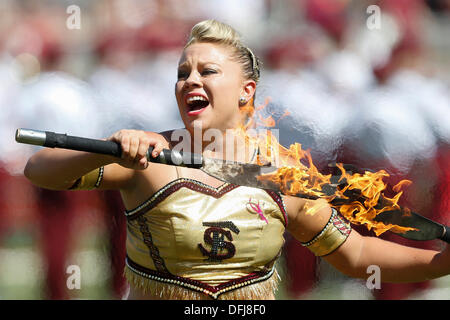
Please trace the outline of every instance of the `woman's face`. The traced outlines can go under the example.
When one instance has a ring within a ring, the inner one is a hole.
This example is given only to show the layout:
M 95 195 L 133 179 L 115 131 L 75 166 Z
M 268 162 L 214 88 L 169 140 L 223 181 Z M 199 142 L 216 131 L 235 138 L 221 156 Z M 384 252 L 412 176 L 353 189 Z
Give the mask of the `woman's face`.
M 194 127 L 200 125 L 203 130 L 214 128 L 224 131 L 229 128 L 235 128 L 239 123 L 241 116 L 239 109 L 239 98 L 243 96 L 249 99 L 253 96 L 255 85 L 254 81 L 244 79 L 241 65 L 233 59 L 231 49 L 221 45 L 209 43 L 194 43 L 185 49 L 179 61 L 178 78 L 175 89 L 176 97 L 181 117 L 187 129 L 192 132 Z

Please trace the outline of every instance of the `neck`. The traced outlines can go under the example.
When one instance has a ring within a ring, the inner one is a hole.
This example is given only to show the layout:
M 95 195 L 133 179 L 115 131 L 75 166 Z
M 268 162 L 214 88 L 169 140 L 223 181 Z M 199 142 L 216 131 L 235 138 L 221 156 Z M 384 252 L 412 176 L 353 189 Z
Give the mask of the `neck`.
M 255 153 L 257 149 L 257 144 L 248 139 L 248 138 L 243 131 L 233 129 L 221 130 L 215 129 L 213 130 L 202 131 L 198 130 L 191 133 L 190 150 L 194 153 L 200 153 L 207 157 L 222 159 L 228 161 L 247 162 L 253 162 L 256 158 Z

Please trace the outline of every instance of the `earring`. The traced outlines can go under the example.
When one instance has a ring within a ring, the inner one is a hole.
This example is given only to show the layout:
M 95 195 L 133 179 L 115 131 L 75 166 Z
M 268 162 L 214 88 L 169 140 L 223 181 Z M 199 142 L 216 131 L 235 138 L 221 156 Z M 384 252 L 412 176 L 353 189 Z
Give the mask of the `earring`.
M 240 97 L 239 102 L 241 105 L 247 104 L 246 103 L 247 101 L 245 97 Z

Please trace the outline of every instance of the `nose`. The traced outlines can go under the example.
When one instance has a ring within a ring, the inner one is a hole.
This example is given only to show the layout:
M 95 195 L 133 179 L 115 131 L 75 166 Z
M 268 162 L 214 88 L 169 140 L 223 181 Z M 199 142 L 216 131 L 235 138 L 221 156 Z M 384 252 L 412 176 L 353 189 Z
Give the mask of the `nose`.
M 190 76 L 186 79 L 185 84 L 186 87 L 200 87 L 202 86 L 202 82 L 200 80 L 200 76 L 197 71 L 193 71 L 188 75 Z

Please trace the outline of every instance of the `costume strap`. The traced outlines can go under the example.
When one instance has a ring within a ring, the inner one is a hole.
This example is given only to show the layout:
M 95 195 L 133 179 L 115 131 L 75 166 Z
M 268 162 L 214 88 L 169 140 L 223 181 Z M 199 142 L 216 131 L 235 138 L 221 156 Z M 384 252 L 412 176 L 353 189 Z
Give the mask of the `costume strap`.
M 310 241 L 306 243 L 300 243 L 306 247 L 310 250 L 317 256 L 324 256 L 330 254 L 346 241 L 352 229 L 349 223 L 342 218 L 338 213 L 335 208 L 332 208 L 332 214 L 328 222 L 322 231 L 318 234 Z
M 73 186 L 68 189 L 70 190 L 90 190 L 98 188 L 101 182 L 103 177 L 104 168 L 103 166 L 101 167 L 96 169 L 79 178 L 74 184 Z

